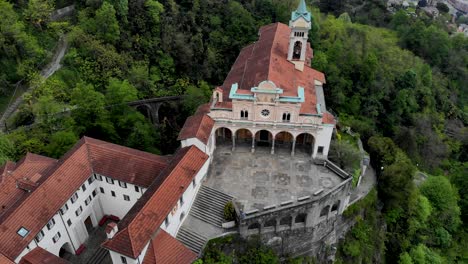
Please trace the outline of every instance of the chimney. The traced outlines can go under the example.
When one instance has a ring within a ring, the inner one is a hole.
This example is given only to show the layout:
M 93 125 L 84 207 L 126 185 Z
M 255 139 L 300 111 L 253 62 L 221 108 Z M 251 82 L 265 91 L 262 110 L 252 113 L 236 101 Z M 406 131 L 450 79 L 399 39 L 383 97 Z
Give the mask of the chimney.
M 106 227 L 105 232 L 106 230 L 107 237 L 108 239 L 112 239 L 118 231 L 118 228 L 116 223 L 114 222 L 110 222 Z

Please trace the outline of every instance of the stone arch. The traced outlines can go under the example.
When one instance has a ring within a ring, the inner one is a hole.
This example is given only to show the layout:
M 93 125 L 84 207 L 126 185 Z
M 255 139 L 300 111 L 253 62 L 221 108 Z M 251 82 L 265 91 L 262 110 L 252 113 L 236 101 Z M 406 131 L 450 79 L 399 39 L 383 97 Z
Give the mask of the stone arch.
M 255 141 L 257 142 L 257 146 L 262 147 L 262 146 L 271 147 L 273 139 L 273 134 L 271 131 L 267 130 L 260 130 L 256 132 L 255 137 Z
M 248 230 L 252 230 L 261 228 L 260 227 L 260 224 L 258 222 L 254 222 L 256 223 L 253 223 L 248 226 Z
M 305 132 L 306 133 L 301 133 L 296 136 L 296 153 L 304 153 L 310 155 L 312 155 L 314 151 L 315 143 L 315 138 L 312 134 Z
M 226 145 L 231 144 L 232 140 L 232 134 L 233 136 L 231 129 L 224 127 L 219 127 L 221 128 L 217 128 L 215 132 L 216 140 L 216 144 L 217 146 L 222 145 Z
M 292 223 L 292 218 L 291 216 L 287 216 L 280 219 L 280 225 L 286 225 L 290 226 Z
M 65 242 L 61 247 L 58 254 L 60 258 L 69 259 L 70 256 L 74 254 L 72 247 L 69 242 Z
M 328 205 L 326 206 L 322 209 L 320 213 L 320 217 L 325 216 L 327 216 L 330 210 L 330 206 Z
M 276 219 L 274 218 L 270 219 L 269 219 L 265 222 L 264 227 L 275 227 L 276 225 Z
M 333 204 L 333 205 L 331 209 L 331 211 L 337 211 L 339 208 L 340 204 L 340 200 L 339 200 L 337 201 Z
M 294 140 L 294 136 L 289 132 L 285 131 L 281 131 L 275 135 L 275 149 L 277 152 L 282 150 L 288 152 L 286 153 L 290 153 L 292 148 L 292 145 Z
M 295 223 L 304 223 L 306 222 L 307 214 L 303 213 L 298 214 L 295 218 Z
M 153 125 L 157 120 L 153 120 L 153 108 L 148 104 L 141 104 L 136 106 L 136 110 L 146 117 Z
M 253 134 L 249 129 L 243 128 L 239 128 L 241 129 L 237 129 L 235 133 L 236 141 L 236 146 L 239 145 L 244 145 L 250 148 L 252 143 Z

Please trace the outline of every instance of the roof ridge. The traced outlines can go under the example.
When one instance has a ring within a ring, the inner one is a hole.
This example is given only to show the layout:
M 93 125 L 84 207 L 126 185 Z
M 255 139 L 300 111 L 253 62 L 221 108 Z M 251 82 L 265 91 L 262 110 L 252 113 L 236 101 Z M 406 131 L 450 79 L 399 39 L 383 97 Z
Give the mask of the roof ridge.
M 273 56 L 273 50 L 274 46 L 278 34 L 278 28 L 280 23 L 279 22 L 275 22 L 277 23 L 274 23 L 274 27 L 273 27 L 275 32 L 273 40 L 271 44 L 270 50 L 269 53 L 269 60 L 268 67 L 270 68 L 272 64 Z M 267 80 L 270 80 L 270 76 L 271 72 L 269 69 L 267 72 Z M 279 85 L 277 84 L 275 83 L 275 85 Z M 287 54 L 286 55 L 287 57 Z
M 187 147 L 186 147 L 179 150 L 182 156 L 182 157 L 177 163 L 177 165 L 172 168 L 168 175 L 164 178 L 155 191 L 151 196 L 151 197 L 155 197 L 158 193 L 162 192 L 164 188 L 161 187 L 170 179 L 174 172 L 176 170 L 179 168 L 179 164 L 186 160 L 190 156 L 189 153 L 192 149 L 196 148 L 198 149 L 196 146 L 192 145 Z M 150 205 L 149 201 L 151 200 L 150 198 L 140 210 L 140 212 L 141 212 Z M 130 226 L 133 226 L 135 218 L 128 224 L 129 225 L 125 228 L 129 229 Z M 152 233 L 150 237 L 151 237 L 160 229 L 159 225 L 156 230 Z M 162 173 L 159 175 L 163 175 L 164 171 L 170 167 L 168 165 Z M 132 250 L 134 254 L 136 253 L 133 249 L 133 244 L 132 246 Z M 181 152 L 186 149 L 185 154 Z M 131 237 L 129 234 L 129 239 L 131 242 Z M 180 168 L 184 169 L 185 168 L 181 167 Z M 130 229 L 128 232 L 130 233 Z
M 169 159 L 168 157 L 164 156 L 162 156 L 147 152 L 140 150 L 127 147 L 108 142 L 102 141 L 104 143 L 103 145 L 90 142 L 86 142 L 86 145 L 92 145 L 93 147 L 97 147 L 99 148 L 108 150 L 133 156 L 139 159 L 143 160 L 156 161 L 160 163 L 163 163 L 155 158 L 160 158 Z M 154 159 L 148 157 L 137 155 L 121 150 L 115 149 L 113 149 L 109 148 L 111 147 L 105 146 L 109 144 L 122 148 L 126 148 L 130 150 L 135 151 L 142 152 L 142 154 L 150 155 L 154 157 Z M 94 139 L 92 140 L 96 140 L 98 139 Z

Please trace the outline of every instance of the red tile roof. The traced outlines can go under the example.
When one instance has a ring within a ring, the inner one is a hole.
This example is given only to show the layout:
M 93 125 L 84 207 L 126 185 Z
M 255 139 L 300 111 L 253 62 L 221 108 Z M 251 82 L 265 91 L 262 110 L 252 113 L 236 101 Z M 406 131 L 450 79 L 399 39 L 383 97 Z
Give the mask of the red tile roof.
M 149 186 L 158 175 L 158 173 L 154 173 L 162 171 L 166 166 L 169 160 L 168 157 L 159 156 L 145 152 L 129 148 L 106 142 L 90 138 L 87 138 L 87 145 L 89 152 L 89 156 L 94 172 L 102 175 L 111 177 L 114 179 L 134 184 L 145 188 Z
M 179 134 L 178 140 L 183 140 L 191 138 L 195 138 L 199 139 L 202 143 L 207 144 L 214 124 L 214 120 L 206 114 L 197 114 L 187 118 L 182 129 Z
M 324 112 L 322 121 L 324 124 L 331 124 L 335 125 L 336 124 L 336 120 L 334 116 L 328 112 Z
M 17 188 L 17 186 L 22 187 L 27 187 L 21 184 L 24 183 L 33 189 L 36 187 L 44 174 L 57 163 L 57 160 L 38 155 L 27 153 L 25 157 L 16 164 L 12 162 L 7 162 L 3 171 L 2 177 L 2 181 L 0 184 L 0 223 L 3 216 L 10 208 L 10 210 L 14 209 L 17 202 L 22 200 L 28 193 L 23 189 Z
M 0 253 L 0 263 L 3 264 L 14 264 L 15 262 L 7 258 L 7 257 Z
M 11 259 L 15 259 L 45 225 L 48 221 L 63 205 L 80 186 L 95 172 L 120 180 L 147 187 L 167 165 L 169 158 L 162 157 L 90 138 L 84 137 L 57 162 L 47 169 L 43 177 L 38 180 L 39 186 L 33 191 L 12 204 L 10 209 L 3 213 L 0 219 L 0 253 Z M 21 170 L 21 164 L 27 164 L 28 156 L 16 166 L 15 172 L 20 171 L 34 178 L 37 170 Z M 16 233 L 22 226 L 31 232 L 24 238 Z M 32 155 L 33 160 L 42 159 Z
M 183 244 L 163 230 L 161 228 L 158 232 L 155 238 L 151 242 L 143 260 L 143 264 L 188 264 L 192 263 L 196 260 L 197 256 L 195 253 L 183 245 Z
M 140 255 L 145 245 L 150 241 L 152 236 L 156 233 L 166 217 L 171 211 L 177 203 L 180 197 L 191 183 L 193 179 L 208 159 L 208 156 L 195 146 L 190 146 L 179 150 L 174 156 L 172 161 L 161 175 L 153 183 L 122 220 L 118 225 L 119 231 L 113 238 L 105 241 L 102 246 L 108 249 L 130 257 L 135 258 Z
M 56 256 L 53 254 L 39 247 L 34 248 L 34 249 L 24 256 L 22 258 L 19 263 L 20 264 L 68 264 L 71 262 L 66 261 L 66 260 Z
M 324 74 L 311 68 L 308 66 L 313 54 L 309 43 L 307 49 L 306 62 L 303 71 L 296 70 L 294 64 L 287 60 L 287 55 L 291 30 L 287 25 L 280 23 L 276 23 L 261 27 L 259 31 L 260 37 L 257 42 L 242 49 L 223 84 L 223 103 L 214 105 L 215 107 L 230 106 L 225 103 L 230 101 L 229 95 L 232 84 L 238 83 L 239 87 L 238 93 L 248 93 L 252 87 L 258 86 L 260 82 L 267 80 L 274 82 L 279 87 L 283 89 L 285 95 L 297 95 L 298 86 L 304 87 L 305 93 L 305 101 L 301 106 L 300 114 L 317 114 L 316 105 L 317 103 L 315 91 L 315 79 L 325 84 L 325 78 Z

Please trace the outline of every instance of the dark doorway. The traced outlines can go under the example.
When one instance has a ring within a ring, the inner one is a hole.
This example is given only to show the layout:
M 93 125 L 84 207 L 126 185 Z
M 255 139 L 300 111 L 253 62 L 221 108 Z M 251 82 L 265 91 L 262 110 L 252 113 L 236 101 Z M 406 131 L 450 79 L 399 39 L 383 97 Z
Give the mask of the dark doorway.
M 63 244 L 59 251 L 59 257 L 68 260 L 70 260 L 73 255 L 72 253 L 73 251 L 69 243 L 67 242 Z
M 260 140 L 263 141 L 268 141 L 269 139 L 269 132 L 264 130 L 260 131 Z
M 90 231 L 93 231 L 93 226 L 92 221 L 89 215 L 85 220 L 84 223 L 88 232 L 88 234 L 92 232 Z

